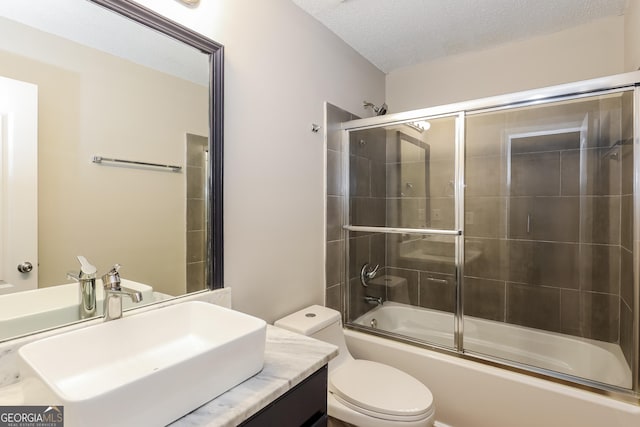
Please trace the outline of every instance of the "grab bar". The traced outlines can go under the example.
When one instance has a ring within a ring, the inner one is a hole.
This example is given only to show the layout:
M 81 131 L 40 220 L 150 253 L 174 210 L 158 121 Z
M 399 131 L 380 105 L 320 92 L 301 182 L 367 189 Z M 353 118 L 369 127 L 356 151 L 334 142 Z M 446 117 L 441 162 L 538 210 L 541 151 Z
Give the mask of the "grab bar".
M 380 233 L 403 234 L 412 234 L 435 235 L 448 235 L 457 236 L 462 234 L 461 230 L 426 229 L 406 228 L 384 227 L 346 225 L 342 228 L 349 231 L 362 232 L 375 232 Z
M 94 164 L 95 163 L 110 162 L 118 163 L 131 164 L 142 166 L 158 167 L 161 168 L 170 169 L 175 172 L 178 172 L 182 170 L 181 166 L 153 163 L 137 161 L 118 159 L 114 158 L 110 158 L 99 156 L 94 156 L 92 160 Z

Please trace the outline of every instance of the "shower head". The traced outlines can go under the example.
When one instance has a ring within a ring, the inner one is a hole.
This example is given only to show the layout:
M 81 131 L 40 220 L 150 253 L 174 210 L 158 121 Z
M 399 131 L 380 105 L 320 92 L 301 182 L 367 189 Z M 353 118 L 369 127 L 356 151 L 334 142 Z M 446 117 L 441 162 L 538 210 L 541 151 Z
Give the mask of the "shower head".
M 384 103 L 379 107 L 376 106 L 372 103 L 367 101 L 363 101 L 363 104 L 364 108 L 372 108 L 372 109 L 377 116 L 385 115 L 387 112 L 388 107 L 386 103 Z

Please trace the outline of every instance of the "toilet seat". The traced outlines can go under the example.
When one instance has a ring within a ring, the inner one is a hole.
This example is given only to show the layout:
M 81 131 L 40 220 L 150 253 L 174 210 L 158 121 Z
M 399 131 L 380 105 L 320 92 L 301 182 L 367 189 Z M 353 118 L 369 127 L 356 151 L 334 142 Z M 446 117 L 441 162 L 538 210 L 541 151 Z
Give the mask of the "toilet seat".
M 413 377 L 404 372 L 390 366 L 367 360 L 353 360 L 345 363 L 329 375 L 329 390 L 340 403 L 358 412 L 377 418 L 393 421 L 418 421 L 428 417 L 433 413 L 433 397 L 429 389 Z

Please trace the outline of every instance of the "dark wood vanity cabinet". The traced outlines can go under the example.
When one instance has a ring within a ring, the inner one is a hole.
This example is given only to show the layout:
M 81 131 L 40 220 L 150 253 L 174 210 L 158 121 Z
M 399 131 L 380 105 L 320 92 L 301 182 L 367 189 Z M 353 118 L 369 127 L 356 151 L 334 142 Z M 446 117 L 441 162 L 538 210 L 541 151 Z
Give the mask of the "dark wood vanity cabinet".
M 327 427 L 327 365 L 320 369 L 282 396 L 242 423 L 241 426 L 250 427 Z

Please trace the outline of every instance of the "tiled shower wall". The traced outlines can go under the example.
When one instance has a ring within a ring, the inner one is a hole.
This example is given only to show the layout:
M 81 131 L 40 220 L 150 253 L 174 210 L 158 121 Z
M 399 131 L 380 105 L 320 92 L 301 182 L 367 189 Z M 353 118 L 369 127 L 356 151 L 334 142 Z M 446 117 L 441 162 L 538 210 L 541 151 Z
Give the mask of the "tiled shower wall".
M 346 287 L 344 281 L 345 272 L 344 267 L 344 243 L 345 233 L 342 228 L 344 224 L 343 211 L 345 200 L 343 181 L 343 167 L 340 123 L 357 118 L 350 113 L 326 102 L 327 158 L 326 165 L 327 169 L 326 220 L 326 306 L 343 312 L 344 294 Z
M 630 333 L 630 311 L 624 302 L 625 288 L 631 292 L 633 282 L 624 270 L 625 239 L 631 239 L 631 212 L 625 208 L 625 197 L 630 198 L 630 162 L 624 159 L 627 146 L 621 144 L 631 136 L 632 128 L 623 124 L 622 115 L 632 95 L 627 94 L 524 111 L 505 112 L 467 118 L 467 182 L 465 202 L 466 224 L 466 252 L 473 250 L 472 243 L 481 249 L 481 255 L 474 260 L 467 256 L 464 283 L 464 311 L 468 315 L 620 344 L 629 361 L 631 353 Z M 498 148 L 501 129 L 532 126 L 548 126 L 557 120 L 569 121 L 587 117 L 586 149 L 580 149 L 580 134 L 569 132 L 541 138 L 523 138 L 521 146 L 512 141 L 510 186 L 505 186 L 505 155 L 499 152 L 491 152 L 486 141 L 494 140 Z M 469 223 L 470 212 L 474 222 Z
M 351 277 L 353 295 L 345 299 L 345 257 L 344 251 L 346 234 L 342 227 L 348 221 L 343 217 L 344 205 L 347 201 L 344 185 L 344 167 L 340 123 L 360 118 L 328 103 L 326 107 L 327 150 L 327 195 L 326 266 L 326 306 L 343 312 L 345 300 L 351 304 L 350 309 L 361 314 L 368 309 L 363 299 L 365 292 L 361 286 L 356 286 L 359 281 L 356 277 L 365 262 L 381 265 L 381 274 L 384 269 L 385 251 L 384 236 L 375 236 L 369 233 L 354 233 L 350 240 L 349 270 Z M 384 131 L 377 130 L 362 136 L 350 154 L 350 169 L 356 172 L 349 181 L 351 193 L 357 196 L 350 202 L 350 212 L 359 212 L 355 215 L 363 215 L 371 224 L 385 225 L 385 156 Z M 385 288 L 372 286 L 367 295 L 380 296 Z
M 619 154 L 622 169 L 621 176 L 621 228 L 620 251 L 621 258 L 620 277 L 621 284 L 620 289 L 620 345 L 627 361 L 632 367 L 633 349 L 633 312 L 634 290 L 633 283 L 634 279 L 633 268 L 633 213 L 633 172 L 634 160 L 631 131 L 633 127 L 633 98 L 626 93 L 622 100 L 622 128 L 624 132 Z

